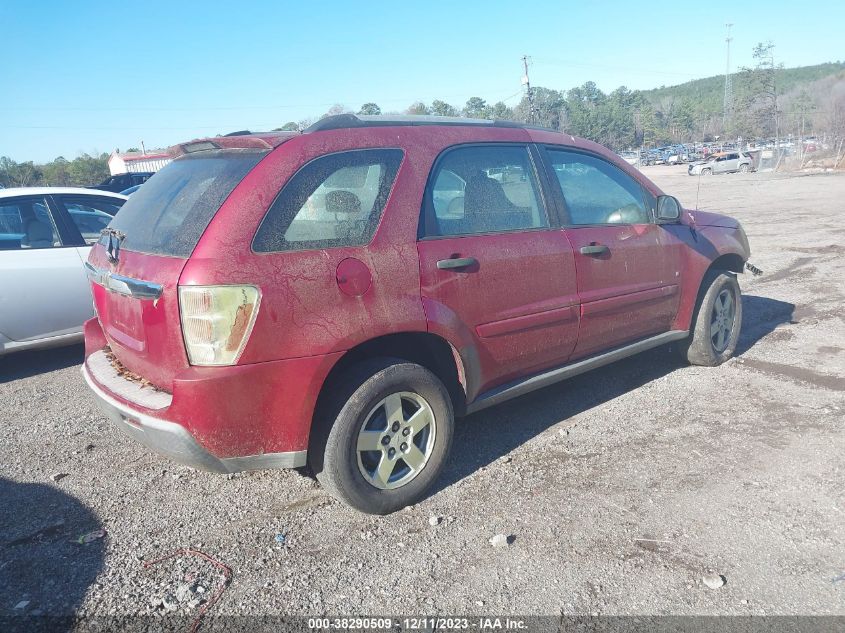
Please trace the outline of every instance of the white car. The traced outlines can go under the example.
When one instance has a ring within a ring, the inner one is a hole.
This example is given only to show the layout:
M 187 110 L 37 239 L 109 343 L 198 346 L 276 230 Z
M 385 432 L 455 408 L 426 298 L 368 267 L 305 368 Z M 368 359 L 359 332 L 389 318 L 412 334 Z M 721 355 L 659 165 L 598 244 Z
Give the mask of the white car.
M 42 188 L 12 188 L 0 190 L 0 355 L 19 350 L 66 345 L 82 340 L 82 324 L 94 315 L 90 286 L 83 265 L 87 260 L 90 246 L 99 239 L 101 231 L 127 199 L 125 195 L 92 189 L 46 187 Z

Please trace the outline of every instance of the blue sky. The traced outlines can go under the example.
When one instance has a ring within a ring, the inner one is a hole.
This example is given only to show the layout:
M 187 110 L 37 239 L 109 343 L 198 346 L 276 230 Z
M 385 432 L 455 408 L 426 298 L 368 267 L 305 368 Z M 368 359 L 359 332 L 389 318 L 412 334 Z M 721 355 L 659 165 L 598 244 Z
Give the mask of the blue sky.
M 0 6 L 5 61 L 0 72 L 0 154 L 19 160 L 43 161 L 146 144 L 147 149 L 239 129 L 272 129 L 288 121 L 320 116 L 335 102 L 356 110 L 363 102 L 376 101 L 384 111 L 401 111 L 413 102 L 440 99 L 461 107 L 471 95 L 514 105 L 520 99 L 521 55 L 531 55 L 531 84 L 564 90 L 592 79 L 606 92 L 620 86 L 647 88 L 725 73 L 725 22 L 733 22 L 732 67 L 750 64 L 753 45 L 766 39 L 776 43 L 776 61 L 791 67 L 845 59 L 841 33 L 845 18 L 845 3 L 801 4 L 780 0 L 733 2 L 588 2 L 580 1 L 392 2 L 292 2 L 280 1 L 226 2 L 181 0 L 133 2 L 3 0 Z

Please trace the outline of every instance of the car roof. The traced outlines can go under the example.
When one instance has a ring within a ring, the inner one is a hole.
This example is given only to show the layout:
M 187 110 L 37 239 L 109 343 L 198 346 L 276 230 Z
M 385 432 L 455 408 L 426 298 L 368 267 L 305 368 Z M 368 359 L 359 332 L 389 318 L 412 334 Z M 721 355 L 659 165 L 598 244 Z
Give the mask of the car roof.
M 375 132 L 390 133 L 395 131 L 396 137 L 419 138 L 430 133 L 425 128 L 447 128 L 466 131 L 466 141 L 473 141 L 472 130 L 485 130 L 486 140 L 514 141 L 519 134 L 521 140 L 531 142 L 560 144 L 595 150 L 604 153 L 611 154 L 608 149 L 591 141 L 549 128 L 510 121 L 456 117 L 405 115 L 367 115 L 341 114 L 325 117 L 301 132 L 276 132 L 262 133 L 238 132 L 231 135 L 197 139 L 170 147 L 170 153 L 175 156 L 216 149 L 273 149 L 293 138 L 336 131 L 357 131 L 371 129 Z
M 117 193 L 102 190 L 76 187 L 15 187 L 17 188 L 0 189 L 0 199 L 19 196 L 30 195 L 52 195 L 61 194 L 82 195 L 102 197 L 111 197 L 127 201 L 128 197 Z
M 446 117 L 427 115 L 367 115 L 342 114 L 325 117 L 304 130 L 303 133 L 310 133 L 329 130 L 364 127 L 450 126 L 471 127 L 492 127 L 523 128 L 536 127 L 512 121 L 455 117 Z

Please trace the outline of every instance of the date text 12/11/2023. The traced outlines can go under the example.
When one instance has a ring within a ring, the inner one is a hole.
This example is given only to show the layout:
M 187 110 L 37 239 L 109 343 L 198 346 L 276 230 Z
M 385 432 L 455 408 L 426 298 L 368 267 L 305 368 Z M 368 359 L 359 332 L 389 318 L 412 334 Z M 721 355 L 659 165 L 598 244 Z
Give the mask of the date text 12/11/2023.
M 308 629 L 317 629 L 372 631 L 398 628 L 402 630 L 483 630 L 525 630 L 529 627 L 524 620 L 510 617 L 476 617 L 409 617 L 395 618 L 369 617 L 313 618 L 308 618 Z

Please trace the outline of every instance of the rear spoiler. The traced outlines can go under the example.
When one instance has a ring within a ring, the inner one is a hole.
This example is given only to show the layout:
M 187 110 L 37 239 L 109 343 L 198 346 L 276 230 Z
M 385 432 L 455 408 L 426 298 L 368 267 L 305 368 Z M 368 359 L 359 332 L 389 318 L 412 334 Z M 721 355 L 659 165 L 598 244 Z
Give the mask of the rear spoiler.
M 263 149 L 268 150 L 273 149 L 289 139 L 299 135 L 299 132 L 273 132 L 269 133 L 243 134 L 198 139 L 172 146 L 167 150 L 172 157 L 177 157 L 198 152 L 222 149 Z

